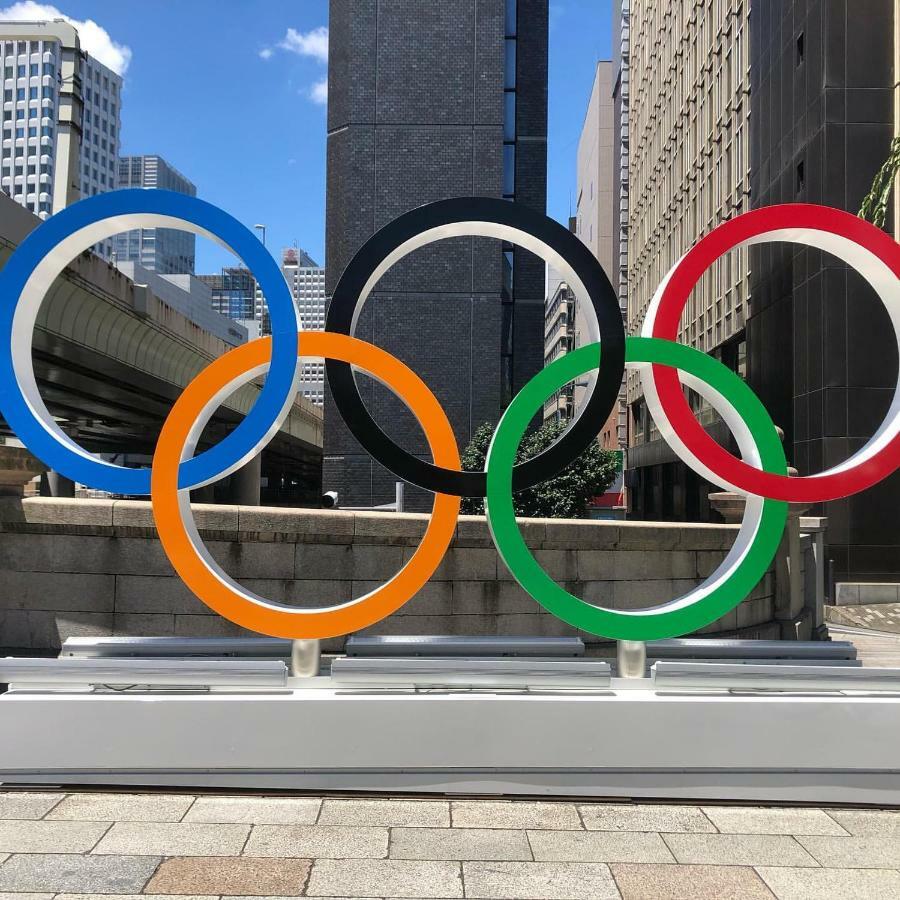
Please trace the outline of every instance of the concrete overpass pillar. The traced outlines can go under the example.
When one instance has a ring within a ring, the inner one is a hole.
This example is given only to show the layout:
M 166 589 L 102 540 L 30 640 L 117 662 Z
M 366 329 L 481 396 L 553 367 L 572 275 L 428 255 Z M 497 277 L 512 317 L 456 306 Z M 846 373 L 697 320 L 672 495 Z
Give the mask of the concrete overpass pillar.
M 228 502 L 236 505 L 259 506 L 261 501 L 261 453 L 257 455 L 231 476 Z
M 75 498 L 75 482 L 55 471 L 51 470 L 42 474 L 40 485 L 40 496 L 46 497 L 67 498 Z

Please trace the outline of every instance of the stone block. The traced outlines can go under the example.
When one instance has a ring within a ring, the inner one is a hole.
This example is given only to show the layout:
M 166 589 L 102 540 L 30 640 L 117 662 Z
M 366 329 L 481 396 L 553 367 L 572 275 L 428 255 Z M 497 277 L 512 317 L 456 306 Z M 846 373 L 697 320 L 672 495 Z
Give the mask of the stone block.
M 627 832 L 529 831 L 528 838 L 536 861 L 630 863 L 675 863 L 674 858 L 659 834 Z
M 708 833 L 714 833 L 716 828 L 700 808 L 692 806 L 653 804 L 594 804 L 579 806 L 585 829 L 602 831 L 625 832 Z
M 76 793 L 69 795 L 47 815 L 47 820 L 67 820 L 113 822 L 178 822 L 194 801 L 193 797 L 184 795 L 148 794 Z
M 175 636 L 192 637 L 258 637 L 257 633 L 245 629 L 218 615 L 175 615 Z
M 139 894 L 160 863 L 160 858 L 151 856 L 104 856 L 55 854 L 25 854 L 12 856 L 0 868 L 0 890 L 16 893 L 35 892 L 61 892 L 85 894 Z
M 28 612 L 29 625 L 34 647 L 57 648 L 69 637 L 100 637 L 111 636 L 113 632 L 113 615 L 108 613 L 48 612 Z
M 0 647 L 21 649 L 41 647 L 41 645 L 34 642 L 29 620 L 29 613 L 24 610 L 11 610 L 0 608 Z
M 773 598 L 769 597 L 765 597 L 758 599 L 744 600 L 736 609 L 737 628 L 747 628 L 770 621 L 772 617 Z
M 354 542 L 358 544 L 373 543 L 383 545 L 398 545 L 415 546 L 420 542 L 428 524 L 430 516 L 413 513 L 380 513 L 356 512 L 354 518 Z
M 535 559 L 553 580 L 560 581 L 574 580 L 578 577 L 577 562 L 577 551 L 573 550 L 547 549 L 533 549 L 532 553 Z M 515 580 L 505 564 L 500 561 L 497 567 L 497 577 L 501 580 Z
M 388 854 L 389 831 L 387 827 L 324 825 L 255 825 L 244 851 L 245 855 L 261 857 L 295 857 L 347 859 L 356 858 L 385 858 Z
M 467 897 L 488 900 L 570 900 L 619 900 L 620 895 L 607 865 L 599 863 L 522 862 L 465 862 L 462 867 Z
M 578 579 L 584 581 L 610 580 L 619 581 L 631 581 L 697 578 L 696 555 L 693 551 L 591 551 L 581 550 L 577 552 Z
M 94 854 L 169 856 L 239 856 L 250 832 L 249 826 L 241 824 L 228 824 L 117 822 L 109 830 L 94 850 Z
M 491 615 L 529 613 L 535 611 L 535 602 L 515 581 L 452 581 L 452 612 L 456 615 Z
M 532 856 L 526 832 L 519 830 L 453 828 L 436 829 L 427 828 L 394 828 L 391 834 L 390 854 L 392 858 L 435 860 L 514 860 L 532 861 Z
M 120 636 L 171 636 L 175 634 L 175 616 L 171 614 L 164 614 L 116 613 L 113 617 L 113 634 Z
M 666 526 L 679 530 L 679 548 L 687 550 L 729 550 L 735 542 L 739 529 L 739 525 L 695 523 L 679 523 L 675 525 Z
M 397 546 L 365 545 L 328 545 L 296 544 L 295 549 L 294 577 L 301 580 L 333 578 L 338 572 L 342 579 L 384 581 L 392 577 L 402 566 L 404 548 Z
M 429 581 L 418 592 L 397 611 L 394 615 L 431 616 L 449 616 L 453 614 L 452 598 L 453 592 L 453 586 L 451 582 Z M 351 597 L 358 598 L 380 587 L 385 582 L 379 581 L 353 581 Z
M 237 823 L 268 825 L 301 825 L 312 824 L 316 821 L 322 802 L 318 798 L 295 797 L 215 796 L 204 796 L 197 798 L 184 817 L 184 822 L 198 822 L 218 824 Z
M 822 900 L 826 898 L 839 898 L 843 900 L 887 900 L 900 897 L 900 871 L 880 869 L 843 869 L 830 867 L 820 869 L 781 867 L 760 867 L 756 870 L 764 882 L 779 900 Z
M 337 825 L 406 827 L 433 827 L 444 828 L 450 825 L 449 802 L 441 800 L 402 800 L 324 799 L 318 822 L 322 825 Z
M 235 532 L 239 531 L 239 514 L 241 507 L 235 505 L 217 504 L 196 504 L 190 504 L 195 524 L 200 531 Z
M 66 571 L 60 572 L 44 572 L 0 570 L 0 583 L 4 584 L 0 595 L 0 607 L 7 609 L 40 610 L 67 612 L 79 612 L 112 613 L 114 606 L 115 577 L 110 575 L 75 573 Z
M 118 527 L 139 528 L 155 528 L 155 522 L 152 511 L 152 505 L 149 501 L 115 500 L 112 504 L 113 508 L 112 513 L 113 525 Z
M 31 792 L 5 791 L 0 794 L 0 820 L 11 819 L 41 819 L 61 801 L 65 795 L 61 793 L 51 792 Z
M 112 526 L 114 501 L 103 499 L 71 498 L 47 498 L 33 497 L 24 499 L 21 504 L 24 520 L 30 524 L 93 526 L 99 527 Z
M 828 810 L 828 815 L 850 834 L 857 836 L 896 836 L 900 841 L 900 810 L 846 809 Z
M 482 580 L 495 580 L 498 576 L 498 554 L 494 549 L 484 548 L 462 548 L 450 547 L 431 579 L 433 581 Z M 404 551 L 403 559 L 404 563 L 411 557 L 412 551 L 407 547 Z
M 702 578 L 707 578 L 717 569 L 724 559 L 726 555 L 726 551 L 714 550 L 697 551 L 697 561 L 698 575 Z
M 463 800 L 451 802 L 453 828 L 545 829 L 566 830 L 579 830 L 583 827 L 575 805 L 570 803 L 515 801 L 500 801 Z
M 130 613 L 149 614 L 203 614 L 209 610 L 187 587 L 178 577 L 147 576 L 137 575 L 117 575 L 115 583 L 115 613 L 120 614 Z
M 349 511 L 304 509 L 290 509 L 266 507 L 238 507 L 238 529 L 248 534 L 275 533 L 296 537 L 298 539 L 323 537 L 330 543 L 348 543 L 352 540 L 355 524 L 355 513 Z
M 709 900 L 772 900 L 772 896 L 764 883 L 751 867 L 709 865 L 613 864 L 611 870 L 624 900 Z
M 780 865 L 801 867 L 818 865 L 815 859 L 799 844 L 797 840 L 853 840 L 849 838 L 810 838 L 796 839 L 787 835 L 739 834 L 665 834 L 664 839 L 679 863 L 748 866 Z
M 106 571 L 118 574 L 151 575 L 161 575 L 174 577 L 175 573 L 158 540 L 144 537 L 116 537 L 108 539 L 109 554 Z
M 614 548 L 627 551 L 647 550 L 660 551 L 674 550 L 680 548 L 682 544 L 682 534 L 678 524 L 658 523 L 649 524 L 640 522 L 627 521 L 618 523 L 619 537 Z
M 838 582 L 835 586 L 835 602 L 837 606 L 846 605 L 860 605 L 860 583 L 848 583 Z
M 542 545 L 545 549 L 613 549 L 618 544 L 620 537 L 619 523 L 591 520 L 568 520 L 546 519 L 541 521 L 545 522 L 546 535 Z M 528 543 L 532 548 L 538 545 Z
M 847 868 L 862 869 L 866 868 L 889 869 L 900 869 L 900 844 L 895 835 L 867 835 L 845 837 L 823 836 L 798 836 L 797 840 L 819 865 L 830 868 Z
M 715 807 L 703 807 L 703 811 L 721 833 L 744 834 L 802 835 L 847 835 L 846 831 L 822 809 L 714 806 Z
M 243 583 L 260 596 L 301 608 L 313 608 L 341 604 L 357 596 L 354 592 L 353 582 L 341 580 L 287 580 L 279 581 L 270 579 L 268 580 L 248 580 Z
M 277 860 L 244 857 L 239 858 L 205 857 L 181 857 L 165 860 L 147 886 L 147 893 L 187 895 L 210 895 L 233 894 L 243 896 L 301 896 L 311 867 L 310 860 L 285 858 Z
M 382 860 L 368 859 L 340 860 L 323 859 L 315 861 L 306 892 L 308 897 L 369 896 L 403 898 L 463 898 L 460 863 L 447 861 Z
M 207 545 L 208 550 L 224 571 L 237 580 L 249 578 L 276 579 L 292 579 L 295 573 L 294 561 L 295 545 L 291 543 L 276 542 L 228 541 L 209 541 Z
M 87 853 L 95 846 L 109 827 L 109 823 L 75 822 L 59 822 L 16 820 L 0 821 L 0 852 L 11 853 L 41 854 L 48 853 Z

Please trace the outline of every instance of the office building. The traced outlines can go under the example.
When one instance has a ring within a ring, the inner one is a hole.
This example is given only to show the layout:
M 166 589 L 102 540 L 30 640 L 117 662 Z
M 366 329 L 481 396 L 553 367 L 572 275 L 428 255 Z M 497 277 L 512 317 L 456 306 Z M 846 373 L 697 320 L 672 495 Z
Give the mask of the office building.
M 627 160 L 628 332 L 639 333 L 650 299 L 667 271 L 699 238 L 720 223 L 750 209 L 750 2 L 746 0 L 712 0 L 689 4 L 647 0 L 622 6 L 619 12 L 620 50 L 627 49 L 628 95 L 620 117 L 628 146 L 619 153 Z M 636 372 L 626 372 L 626 385 L 630 419 L 629 488 L 631 511 L 637 518 L 708 520 L 708 485 L 679 463 L 649 418 Z M 746 251 L 735 251 L 714 265 L 697 286 L 682 317 L 679 340 L 717 357 L 742 375 L 746 374 L 745 323 L 748 315 L 750 262 Z M 712 411 L 693 397 L 696 412 L 704 423 L 717 428 Z
M 324 330 L 326 305 L 325 282 L 325 269 L 318 266 L 306 252 L 296 247 L 283 249 L 281 268 L 300 315 L 301 327 L 305 330 Z M 301 363 L 301 379 L 300 390 L 302 395 L 321 407 L 324 401 L 324 362 L 319 359 L 304 359 Z
M 56 164 L 67 165 L 69 160 L 58 160 L 57 132 L 60 126 L 62 62 L 63 49 L 60 42 L 47 33 L 45 40 L 16 38 L 15 31 L 22 32 L 21 23 L 0 23 L 0 71 L 3 77 L 2 148 L 0 155 L 0 188 L 20 204 L 44 219 L 64 203 L 64 198 L 54 198 L 54 181 Z M 89 196 L 115 188 L 119 145 L 122 78 L 88 54 L 79 53 L 77 65 L 81 76 L 81 137 L 78 143 L 78 185 L 82 196 Z M 106 258 L 112 254 L 112 240 L 106 240 L 94 249 Z
M 504 198 L 544 211 L 546 204 L 547 73 L 548 0 L 450 0 L 424 4 L 416 0 L 330 0 L 330 27 L 326 252 L 326 287 L 329 294 L 352 255 L 374 232 L 400 214 L 425 203 L 450 197 L 476 195 Z M 427 382 L 447 412 L 461 449 L 481 423 L 496 423 L 513 394 L 543 365 L 545 263 L 527 252 L 496 241 L 463 237 L 420 249 L 387 272 L 363 310 L 355 333 L 403 359 Z M 393 502 L 396 482 L 350 435 L 326 388 L 324 489 L 338 491 L 343 505 L 368 506 Z M 425 457 L 429 455 L 421 430 L 398 400 L 362 375 L 359 388 L 374 418 L 403 448 Z M 430 509 L 431 494 L 407 487 L 406 504 L 409 509 Z
M 809 3 L 794 0 L 754 0 L 750 48 L 752 116 L 751 182 L 754 207 L 789 202 L 823 204 L 856 213 L 888 153 L 897 128 L 896 86 L 896 2 L 841 2 Z M 889 408 L 897 377 L 897 355 L 890 318 L 870 287 L 852 269 L 820 251 L 784 244 L 764 244 L 752 247 L 749 255 L 752 302 L 747 326 L 748 380 L 785 434 L 785 453 L 801 475 L 818 473 L 845 460 L 874 434 Z M 828 516 L 827 551 L 837 581 L 873 583 L 900 581 L 900 476 L 897 472 L 874 487 L 852 497 L 815 506 L 809 512 Z M 896 204 L 890 210 L 886 228 L 897 236 Z
M 198 280 L 206 284 L 210 290 L 210 302 L 212 310 L 237 322 L 247 330 L 249 340 L 261 335 L 261 322 L 256 316 L 256 299 L 257 289 L 256 280 L 251 271 L 243 266 L 222 267 L 221 273 L 196 276 Z
M 162 228 L 141 228 L 115 235 L 114 244 L 116 261 L 136 261 L 145 269 L 162 274 L 194 274 L 196 235 L 182 230 Z M 124 156 L 118 160 L 117 188 L 154 188 L 172 191 L 196 197 L 196 186 L 164 159 L 156 155 Z

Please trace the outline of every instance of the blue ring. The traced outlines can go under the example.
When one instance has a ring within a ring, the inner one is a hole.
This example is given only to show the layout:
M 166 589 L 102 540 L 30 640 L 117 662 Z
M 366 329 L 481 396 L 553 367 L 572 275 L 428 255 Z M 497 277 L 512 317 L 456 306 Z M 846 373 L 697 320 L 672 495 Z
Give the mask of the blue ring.
M 13 317 L 23 288 L 37 265 L 65 238 L 84 227 L 115 216 L 142 213 L 165 215 L 187 221 L 215 235 L 231 248 L 253 272 L 267 302 L 272 324 L 272 349 L 271 364 L 262 389 L 251 410 L 237 427 L 217 444 L 182 464 L 179 477 L 179 489 L 191 488 L 214 480 L 264 440 L 294 391 L 298 322 L 290 291 L 274 259 L 251 231 L 221 209 L 197 198 L 163 190 L 131 189 L 108 192 L 85 199 L 50 217 L 23 240 L 0 273 L 0 410 L 10 427 L 27 448 L 52 469 L 81 484 L 115 493 L 149 495 L 151 469 L 132 469 L 79 456 L 47 432 L 27 404 L 16 379 L 12 361 L 11 346 Z

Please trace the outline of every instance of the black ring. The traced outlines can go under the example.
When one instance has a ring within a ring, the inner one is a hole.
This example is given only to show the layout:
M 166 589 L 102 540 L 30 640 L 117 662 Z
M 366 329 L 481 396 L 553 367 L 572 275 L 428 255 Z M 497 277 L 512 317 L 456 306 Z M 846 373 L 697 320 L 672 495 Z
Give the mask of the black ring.
M 485 223 L 511 227 L 540 241 L 566 260 L 585 286 L 597 319 L 603 353 L 597 377 L 579 416 L 550 448 L 513 469 L 513 489 L 518 492 L 548 479 L 569 465 L 596 437 L 618 400 L 624 371 L 625 353 L 625 330 L 617 296 L 600 263 L 577 237 L 548 216 L 515 203 L 493 198 L 471 197 L 438 201 L 407 212 L 376 232 L 354 255 L 336 285 L 327 314 L 325 330 L 350 336 L 355 311 L 363 290 L 370 277 L 392 252 L 415 236 L 439 227 L 461 223 Z M 350 431 L 373 458 L 403 480 L 433 492 L 460 496 L 483 497 L 486 490 L 486 473 L 450 470 L 422 460 L 397 445 L 372 419 L 359 393 L 350 364 L 331 359 L 324 361 L 333 401 Z M 481 236 L 474 229 L 461 236 Z

